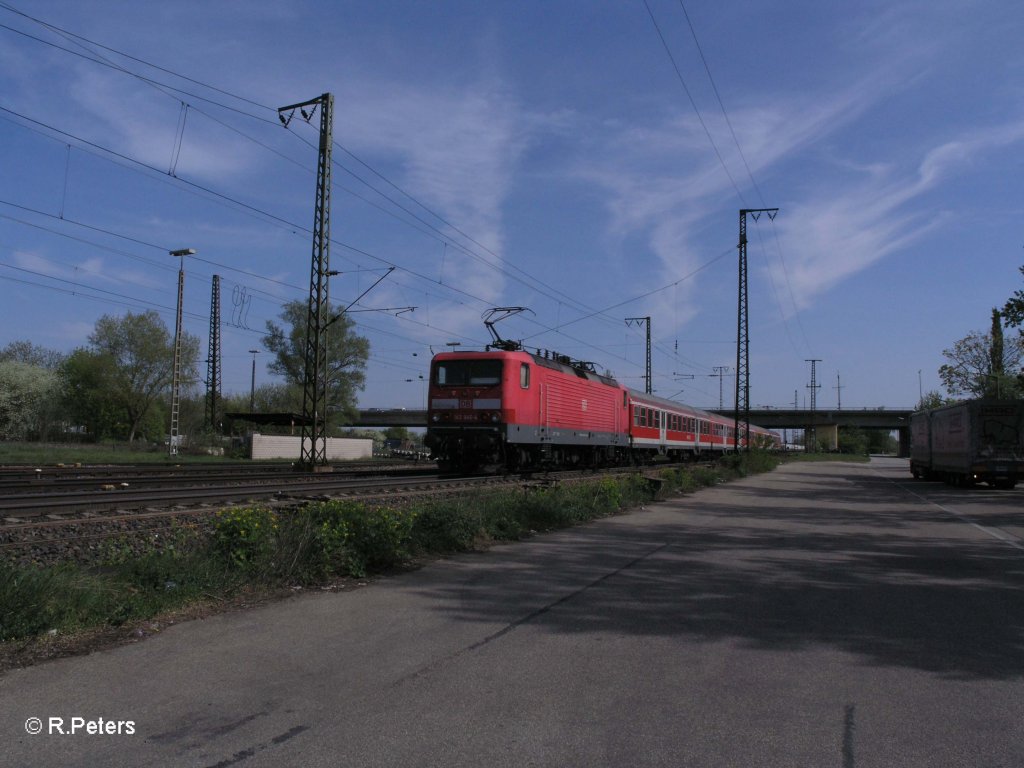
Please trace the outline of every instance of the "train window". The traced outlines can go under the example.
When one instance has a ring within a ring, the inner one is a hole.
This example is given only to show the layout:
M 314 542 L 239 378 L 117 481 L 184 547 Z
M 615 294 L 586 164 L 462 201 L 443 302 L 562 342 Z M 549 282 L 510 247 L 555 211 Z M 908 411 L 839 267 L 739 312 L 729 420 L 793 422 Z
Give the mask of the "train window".
M 442 386 L 492 386 L 500 383 L 502 374 L 502 361 L 490 359 L 465 359 L 461 360 L 447 360 L 436 363 L 435 384 Z
M 634 406 L 633 411 L 633 426 L 639 426 L 640 420 L 640 408 Z
M 528 389 L 530 384 L 530 368 L 528 364 L 522 362 L 520 372 L 520 384 L 522 389 Z

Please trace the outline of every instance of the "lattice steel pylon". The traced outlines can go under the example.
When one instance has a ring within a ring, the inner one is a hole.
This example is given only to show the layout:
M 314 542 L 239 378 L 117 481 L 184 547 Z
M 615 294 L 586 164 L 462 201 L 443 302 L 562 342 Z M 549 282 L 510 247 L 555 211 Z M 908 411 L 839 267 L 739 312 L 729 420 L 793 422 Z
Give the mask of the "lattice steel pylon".
M 749 451 L 749 413 L 750 409 L 749 396 L 750 385 L 749 378 L 749 327 L 746 216 L 749 212 L 757 221 L 761 213 L 765 213 L 773 220 L 779 208 L 764 208 L 762 209 L 739 209 L 739 275 L 736 376 L 736 390 L 734 424 L 734 431 L 737 451 L 742 447 Z
M 653 394 L 652 380 L 651 333 L 651 316 L 637 317 L 625 318 L 626 326 L 643 323 L 646 325 L 646 349 L 645 380 L 645 390 L 646 394 Z
M 170 429 L 168 443 L 168 450 L 170 458 L 176 456 L 178 452 L 179 436 L 181 361 L 183 334 L 182 321 L 182 309 L 185 273 L 184 272 L 184 257 L 196 254 L 195 249 L 188 248 L 168 252 L 171 256 L 179 259 L 179 269 L 177 287 L 177 304 L 172 369 Z
M 220 276 L 215 274 L 212 279 L 210 322 L 207 365 L 205 422 L 215 434 L 219 429 L 219 410 L 222 392 L 220 314 Z
M 280 120 L 287 127 L 297 108 L 306 120 L 310 122 L 318 107 L 320 111 L 319 145 L 308 312 L 305 345 L 303 395 L 303 416 L 300 458 L 300 467 L 312 470 L 326 464 L 327 402 L 328 369 L 327 360 L 327 327 L 330 323 L 328 286 L 330 231 L 331 161 L 333 122 L 333 94 L 325 93 L 319 97 L 302 103 L 286 106 L 278 110 Z M 305 107 L 313 107 L 307 114 Z
M 805 436 L 805 451 L 817 450 L 816 423 L 816 400 L 817 390 L 821 388 L 821 385 L 817 383 L 816 372 L 816 363 L 821 361 L 821 359 L 806 359 L 805 362 L 811 363 L 810 384 L 806 386 L 810 391 L 810 424 L 808 429 L 809 439 Z

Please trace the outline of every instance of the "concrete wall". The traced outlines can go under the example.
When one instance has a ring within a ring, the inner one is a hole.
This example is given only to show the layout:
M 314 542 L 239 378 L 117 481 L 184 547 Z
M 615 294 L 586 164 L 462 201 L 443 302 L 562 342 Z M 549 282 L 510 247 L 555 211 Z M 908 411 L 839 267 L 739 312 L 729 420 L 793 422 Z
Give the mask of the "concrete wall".
M 299 460 L 301 452 L 301 436 L 262 435 L 258 433 L 253 433 L 250 448 L 250 459 L 288 459 Z M 327 460 L 339 460 L 373 458 L 373 439 L 328 438 L 326 442 Z

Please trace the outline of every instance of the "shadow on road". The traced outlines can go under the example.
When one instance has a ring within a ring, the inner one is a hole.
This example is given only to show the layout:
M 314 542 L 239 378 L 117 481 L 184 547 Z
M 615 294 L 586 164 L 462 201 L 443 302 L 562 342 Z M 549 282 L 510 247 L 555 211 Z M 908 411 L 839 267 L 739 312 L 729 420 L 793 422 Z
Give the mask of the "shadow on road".
M 1006 679 L 1024 675 L 1024 559 L 1021 552 L 987 538 L 898 489 L 892 482 L 870 471 L 836 468 L 812 471 L 785 471 L 708 491 L 649 511 L 538 539 L 527 545 L 471 557 L 473 577 L 425 584 L 422 589 L 447 614 L 462 621 L 506 623 L 499 635 L 526 623 L 554 633 L 599 633 L 675 637 L 691 642 L 734 640 L 762 649 L 785 650 L 825 646 L 856 654 L 870 663 L 923 670 L 961 679 Z

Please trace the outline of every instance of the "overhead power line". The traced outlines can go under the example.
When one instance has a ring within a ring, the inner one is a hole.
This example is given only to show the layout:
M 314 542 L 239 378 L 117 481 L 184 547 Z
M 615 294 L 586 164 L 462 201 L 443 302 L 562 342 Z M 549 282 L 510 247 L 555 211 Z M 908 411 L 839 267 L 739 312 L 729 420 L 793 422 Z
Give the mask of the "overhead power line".
M 719 149 L 693 97 L 657 20 L 647 0 L 643 0 L 644 5 L 675 73 L 700 124 L 711 146 L 718 161 L 729 180 L 738 197 L 743 201 L 743 195 L 734 178 L 729 170 Z
M 270 117 L 275 110 L 271 107 L 108 46 L 21 12 L 6 2 L 0 2 L 1 7 L 41 26 L 89 52 L 85 54 L 0 24 L 13 33 L 138 79 L 181 103 L 183 111 L 194 111 L 300 167 L 306 166 L 191 103 L 192 100 L 207 103 L 268 125 L 276 124 Z M 429 234 L 492 269 L 559 304 L 565 303 L 576 312 L 585 312 L 587 318 L 596 317 L 605 322 L 618 324 L 619 320 L 604 314 L 605 310 L 595 311 L 584 303 L 555 288 L 547 286 L 530 272 L 522 269 L 483 244 L 432 208 L 413 196 L 344 146 L 336 143 L 340 150 L 371 173 L 384 184 L 415 204 L 440 223 L 440 228 L 380 189 L 368 179 L 343 166 L 337 166 L 413 220 L 406 220 L 349 189 L 345 191 L 425 234 Z M 292 234 L 308 234 L 308 228 L 208 187 L 176 176 L 176 165 L 172 157 L 169 173 L 110 149 L 80 139 L 67 132 L 20 116 L 61 136 L 66 136 L 124 163 L 161 176 L 176 185 L 185 185 L 189 190 L 214 202 L 227 205 L 272 225 L 287 229 Z M 355 254 L 385 265 L 395 267 L 415 278 L 440 286 L 450 294 L 444 300 L 457 301 L 456 295 L 485 306 L 492 302 L 418 271 L 394 264 L 390 260 L 349 244 L 332 239 L 332 243 Z M 223 99 L 210 97 L 142 74 L 109 59 L 86 46 L 91 46 L 190 83 L 253 108 L 252 110 L 225 103 Z M 538 321 L 528 321 L 548 332 L 559 333 L 571 341 L 579 341 L 561 330 L 562 326 L 548 327 Z M 457 242 L 450 233 L 455 233 L 470 245 Z M 180 151 L 181 131 L 177 133 L 178 149 L 174 150 L 175 154 Z M 597 345 L 586 345 L 607 354 L 605 349 Z M 243 270 L 236 270 L 254 277 L 263 278 Z M 491 256 L 485 259 L 476 249 Z M 263 111 L 267 112 L 267 117 L 260 116 Z M 18 114 L 10 110 L 3 110 L 11 114 Z

